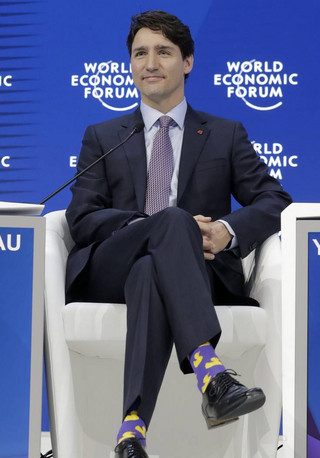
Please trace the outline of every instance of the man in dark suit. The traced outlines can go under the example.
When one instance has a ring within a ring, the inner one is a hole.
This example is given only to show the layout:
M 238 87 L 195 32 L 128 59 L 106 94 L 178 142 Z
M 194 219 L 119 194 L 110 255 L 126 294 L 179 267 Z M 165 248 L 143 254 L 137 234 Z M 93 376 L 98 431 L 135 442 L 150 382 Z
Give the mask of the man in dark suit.
M 123 423 L 119 429 L 116 457 L 146 458 L 145 437 L 174 342 L 182 371 L 196 373 L 199 388 L 203 395 L 202 410 L 209 428 L 231 421 L 260 407 L 265 399 L 262 389 L 242 386 L 223 365 L 214 350 L 221 333 L 213 303 L 250 303 L 250 298 L 243 298 L 243 276 L 240 257 L 245 257 L 268 237 L 279 230 L 281 212 L 291 201 L 278 182 L 269 175 L 266 167 L 256 155 L 241 124 L 196 111 L 186 104 L 183 85 L 193 66 L 193 42 L 189 29 L 176 17 L 160 11 L 150 11 L 133 17 L 127 43 L 130 55 L 134 81 L 141 94 L 141 106 L 135 113 L 87 128 L 77 168 L 82 170 L 128 135 L 138 123 L 144 122 L 144 129 L 137 133 L 123 146 L 77 180 L 72 189 L 74 197 L 66 212 L 72 236 L 76 244 L 69 257 L 67 272 L 67 300 L 82 300 L 106 302 L 127 302 L 127 334 L 124 389 Z M 231 213 L 231 194 L 243 207 Z

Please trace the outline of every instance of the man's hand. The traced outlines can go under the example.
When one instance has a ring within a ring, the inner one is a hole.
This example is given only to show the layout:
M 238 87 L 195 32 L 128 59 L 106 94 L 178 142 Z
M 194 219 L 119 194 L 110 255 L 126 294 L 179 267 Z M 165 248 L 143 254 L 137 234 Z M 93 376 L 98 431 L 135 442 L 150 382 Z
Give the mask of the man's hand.
M 193 217 L 197 222 L 201 231 L 203 238 L 203 245 L 204 255 L 205 259 L 209 260 L 213 260 L 216 254 L 225 249 L 229 242 L 231 241 L 232 237 L 225 225 L 221 222 L 217 221 L 212 222 L 210 217 L 206 217 L 202 215 L 197 215 Z

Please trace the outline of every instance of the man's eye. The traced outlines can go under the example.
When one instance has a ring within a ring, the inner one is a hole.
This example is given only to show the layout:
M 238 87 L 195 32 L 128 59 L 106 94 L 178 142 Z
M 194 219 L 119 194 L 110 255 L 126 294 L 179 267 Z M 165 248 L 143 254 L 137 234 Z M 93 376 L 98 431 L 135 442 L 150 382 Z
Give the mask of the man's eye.
M 139 57 L 145 55 L 145 52 L 144 51 L 140 51 L 135 53 L 135 57 Z

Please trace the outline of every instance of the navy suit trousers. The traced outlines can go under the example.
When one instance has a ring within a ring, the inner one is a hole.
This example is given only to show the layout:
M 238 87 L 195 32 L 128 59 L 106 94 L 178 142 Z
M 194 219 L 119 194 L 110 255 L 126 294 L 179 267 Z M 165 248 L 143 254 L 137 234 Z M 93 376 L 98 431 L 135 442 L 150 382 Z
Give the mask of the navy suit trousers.
M 87 293 L 91 301 L 127 303 L 127 332 L 124 383 L 124 398 L 123 415 L 133 406 L 138 407 L 139 413 L 147 425 L 150 421 L 174 342 L 181 369 L 186 373 L 192 372 L 187 356 L 198 346 L 207 341 L 211 341 L 214 347 L 218 341 L 221 331 L 213 304 L 211 287 L 203 254 L 202 236 L 197 223 L 189 213 L 176 207 L 170 207 L 156 214 L 121 229 L 97 246 L 81 280 L 86 282 Z

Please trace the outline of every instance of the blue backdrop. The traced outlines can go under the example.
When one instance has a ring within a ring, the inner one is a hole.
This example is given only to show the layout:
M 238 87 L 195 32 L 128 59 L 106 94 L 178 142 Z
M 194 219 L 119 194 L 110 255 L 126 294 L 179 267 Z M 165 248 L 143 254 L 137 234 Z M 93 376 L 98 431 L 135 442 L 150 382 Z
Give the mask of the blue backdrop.
M 132 110 L 140 101 L 132 83 L 129 60 L 125 43 L 131 15 L 149 9 L 162 9 L 177 15 L 190 26 L 195 42 L 195 67 L 186 85 L 187 100 L 196 108 L 220 116 L 242 121 L 247 129 L 258 155 L 269 165 L 271 174 L 279 179 L 296 201 L 319 202 L 318 181 L 319 155 L 320 149 L 318 131 L 320 98 L 318 94 L 319 54 L 319 3 L 311 0 L 307 2 L 292 0 L 262 2 L 230 0 L 226 2 L 211 0 L 186 1 L 152 0 L 111 2 L 104 0 L 61 0 L 41 1 L 0 1 L 0 199 L 37 203 L 73 175 L 84 129 L 87 125 L 105 120 Z M 70 200 L 70 191 L 66 190 L 46 204 L 46 211 L 65 208 Z

